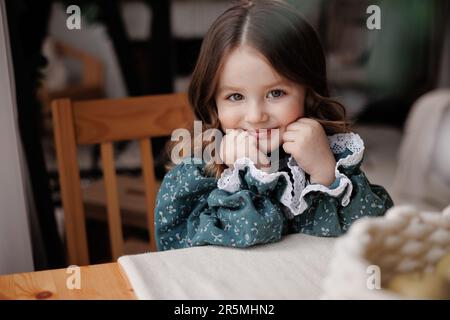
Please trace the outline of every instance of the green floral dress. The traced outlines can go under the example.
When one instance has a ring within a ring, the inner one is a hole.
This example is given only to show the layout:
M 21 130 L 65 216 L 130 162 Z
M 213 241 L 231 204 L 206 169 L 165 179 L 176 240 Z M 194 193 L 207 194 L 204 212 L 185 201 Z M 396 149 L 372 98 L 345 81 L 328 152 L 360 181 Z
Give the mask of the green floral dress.
M 279 171 L 272 173 L 266 173 L 256 168 L 251 160 L 247 158 L 237 159 L 233 167 L 225 170 L 220 179 L 206 176 L 204 170 L 205 163 L 198 159 L 187 158 L 166 174 L 158 194 L 155 210 L 155 232 L 158 250 L 165 250 L 210 244 L 223 246 L 246 247 L 254 245 L 279 241 L 283 235 L 290 233 L 303 233 L 316 236 L 333 237 L 345 233 L 354 221 L 365 216 L 381 216 L 394 204 L 384 187 L 370 184 L 360 167 L 363 159 L 364 145 L 360 137 L 353 133 L 329 135 L 330 147 L 336 157 L 335 180 L 330 186 L 309 183 L 307 176 L 291 156 L 280 160 Z

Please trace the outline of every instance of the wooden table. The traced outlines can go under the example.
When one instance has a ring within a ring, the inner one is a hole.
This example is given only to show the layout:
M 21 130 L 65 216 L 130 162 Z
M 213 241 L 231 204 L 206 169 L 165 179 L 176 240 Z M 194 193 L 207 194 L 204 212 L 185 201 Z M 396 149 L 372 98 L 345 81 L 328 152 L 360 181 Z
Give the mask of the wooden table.
M 66 273 L 67 269 L 59 269 L 15 274 L 0 276 L 0 299 L 88 299 L 136 299 L 133 290 L 126 277 L 117 263 L 104 264 L 84 266 L 79 269 L 80 279 L 80 289 L 69 289 L 66 283 L 69 277 L 73 276 L 75 272 Z

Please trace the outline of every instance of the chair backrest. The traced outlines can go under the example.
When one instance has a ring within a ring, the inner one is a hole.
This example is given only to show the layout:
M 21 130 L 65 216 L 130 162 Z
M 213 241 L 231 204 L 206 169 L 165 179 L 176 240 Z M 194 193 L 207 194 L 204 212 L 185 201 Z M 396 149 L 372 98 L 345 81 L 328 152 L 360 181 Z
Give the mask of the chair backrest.
M 117 179 L 115 171 L 113 142 L 127 140 L 138 140 L 140 145 L 141 160 L 146 192 L 146 201 L 150 238 L 150 251 L 156 250 L 154 234 L 154 209 L 157 190 L 153 164 L 153 155 L 150 137 L 170 136 L 174 129 L 191 125 L 194 118 L 185 93 L 159 95 L 118 99 L 105 99 L 74 102 L 69 99 L 60 99 L 52 101 L 52 112 L 62 201 L 64 212 L 67 250 L 69 264 L 84 265 L 89 264 L 89 259 L 85 218 L 77 157 L 77 146 L 84 144 L 100 144 L 100 148 L 106 194 L 108 223 L 112 254 L 113 259 L 117 259 L 123 252 L 123 238 L 117 188 Z

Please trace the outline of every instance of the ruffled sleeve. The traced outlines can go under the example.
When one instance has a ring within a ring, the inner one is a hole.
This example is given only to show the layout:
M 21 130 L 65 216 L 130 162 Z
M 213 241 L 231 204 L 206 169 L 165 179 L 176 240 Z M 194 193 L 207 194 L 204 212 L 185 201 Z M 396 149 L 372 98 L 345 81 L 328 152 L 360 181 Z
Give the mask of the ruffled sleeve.
M 232 168 L 225 169 L 217 183 L 219 189 L 221 189 L 231 193 L 236 192 L 250 183 L 250 185 L 257 185 L 261 188 L 266 188 L 272 185 L 282 179 L 284 187 L 283 189 L 279 188 L 276 196 L 281 203 L 288 207 L 292 204 L 292 196 L 293 186 L 288 174 L 284 172 L 267 173 L 257 168 L 251 159 L 245 157 L 236 160 Z M 243 176 L 246 177 L 247 181 L 242 180 L 242 172 L 247 172 Z
M 288 227 L 283 208 L 279 200 L 287 186 L 288 180 L 282 175 L 265 180 L 255 176 L 251 164 L 243 170 L 236 171 L 239 187 L 230 185 L 225 189 L 218 188 L 218 182 L 215 178 L 206 176 L 204 172 L 204 163 L 197 164 L 191 159 L 186 159 L 165 176 L 158 194 L 155 209 L 155 234 L 157 241 L 158 250 L 164 250 L 209 244 L 238 247 L 245 247 L 262 243 L 274 242 L 279 240 Z M 226 185 L 225 180 L 221 180 L 220 185 Z
M 354 221 L 364 216 L 376 216 L 383 215 L 393 204 L 392 200 L 384 188 L 370 183 L 361 169 L 364 150 L 364 144 L 361 138 L 355 132 L 345 134 L 336 134 L 329 137 L 330 147 L 336 159 L 335 176 L 334 182 L 329 186 L 317 184 L 311 184 L 304 178 L 304 188 L 298 187 L 290 209 L 295 216 L 291 224 L 291 232 L 299 232 L 321 236 L 337 236 L 345 233 Z M 296 168 L 302 176 L 303 170 Z
M 348 170 L 351 168 L 355 169 L 361 162 L 363 158 L 364 144 L 361 138 L 356 133 L 347 133 L 345 134 L 336 134 L 328 137 L 331 149 L 336 158 L 335 175 L 335 180 L 330 186 L 326 186 L 319 184 L 310 184 L 306 179 L 304 171 L 298 166 L 293 158 L 290 159 L 289 166 L 293 173 L 295 189 L 295 194 L 292 202 L 290 208 L 294 216 L 301 214 L 307 209 L 308 205 L 306 200 L 306 196 L 311 193 L 317 192 L 325 194 L 334 198 L 339 198 L 341 206 L 347 206 L 350 201 L 353 188 L 353 184 L 346 173 L 352 174 L 354 170 Z

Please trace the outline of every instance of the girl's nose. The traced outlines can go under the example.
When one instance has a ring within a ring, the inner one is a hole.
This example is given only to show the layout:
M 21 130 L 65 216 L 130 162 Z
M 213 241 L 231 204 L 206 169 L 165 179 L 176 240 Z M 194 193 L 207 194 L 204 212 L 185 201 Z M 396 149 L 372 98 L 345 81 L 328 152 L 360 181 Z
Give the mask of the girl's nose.
M 266 122 L 269 118 L 269 117 L 267 113 L 264 109 L 259 103 L 255 102 L 250 104 L 247 109 L 246 116 L 246 121 L 250 123 L 257 123 Z

